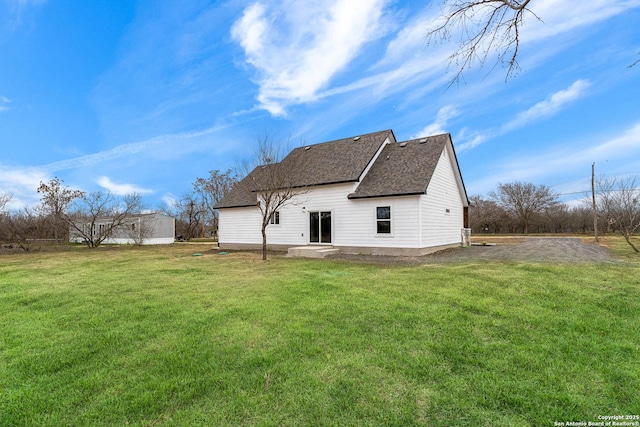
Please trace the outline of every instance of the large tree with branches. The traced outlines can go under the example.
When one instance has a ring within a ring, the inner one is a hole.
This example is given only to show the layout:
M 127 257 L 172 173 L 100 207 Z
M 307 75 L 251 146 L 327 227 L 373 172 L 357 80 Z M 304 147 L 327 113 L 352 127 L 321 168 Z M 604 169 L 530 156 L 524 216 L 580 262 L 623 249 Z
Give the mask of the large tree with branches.
M 200 200 L 200 208 L 202 212 L 202 224 L 210 224 L 216 234 L 217 233 L 218 223 L 218 211 L 213 207 L 229 193 L 238 180 L 234 172 L 229 169 L 223 173 L 219 170 L 211 170 L 208 177 L 204 178 L 197 178 L 193 185 L 194 193 Z
M 121 200 L 111 193 L 98 191 L 84 194 L 75 201 L 69 213 L 62 215 L 72 228 L 72 237 L 81 239 L 88 247 L 93 248 L 97 247 L 114 234 L 117 230 L 130 224 L 130 219 L 132 215 L 140 214 L 142 207 L 141 196 L 137 194 L 126 195 Z
M 236 191 L 254 194 L 261 217 L 262 255 L 263 260 L 267 260 L 267 227 L 271 224 L 277 222 L 280 209 L 287 205 L 297 196 L 308 192 L 308 188 L 298 181 L 298 171 L 304 167 L 305 156 L 302 156 L 295 150 L 284 158 L 283 154 L 287 148 L 267 135 L 258 140 L 255 156 L 252 163 L 246 163 L 240 167 L 241 175 L 246 174 L 245 178 L 236 184 Z M 246 172 L 251 169 L 251 164 L 258 164 L 248 174 Z
M 69 229 L 69 224 L 65 218 L 68 208 L 73 201 L 84 196 L 84 192 L 63 186 L 63 181 L 56 177 L 47 183 L 41 182 L 36 192 L 41 193 L 41 207 L 48 220 L 56 243 L 59 243 L 62 235 L 66 236 Z
M 612 178 L 610 179 L 602 178 L 597 181 L 596 185 L 598 196 L 598 204 L 600 212 L 605 218 L 608 227 L 612 226 L 616 228 L 635 252 L 640 252 L 631 240 L 631 236 L 640 229 L 640 189 L 635 178 L 632 177 L 628 178 Z
M 529 227 L 534 219 L 539 216 L 554 209 L 559 203 L 558 194 L 550 188 L 544 185 L 536 185 L 531 183 L 515 182 L 505 184 L 499 183 L 497 190 L 490 193 L 490 197 L 500 206 L 517 218 L 525 234 L 529 233 Z

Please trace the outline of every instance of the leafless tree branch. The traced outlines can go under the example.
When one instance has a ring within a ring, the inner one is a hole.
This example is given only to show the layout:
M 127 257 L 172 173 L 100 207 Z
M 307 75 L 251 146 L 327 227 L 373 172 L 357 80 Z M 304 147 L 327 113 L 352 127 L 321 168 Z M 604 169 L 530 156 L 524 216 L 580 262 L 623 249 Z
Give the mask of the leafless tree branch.
M 0 213 L 1 215 L 4 211 L 6 207 L 11 200 L 12 199 L 12 195 L 7 193 L 0 193 Z
M 640 229 L 640 191 L 637 187 L 637 183 L 635 178 L 611 178 L 613 179 L 600 178 L 596 183 L 596 187 L 598 195 L 598 205 L 607 222 L 608 228 L 614 226 L 626 240 L 626 241 L 637 254 L 640 250 L 631 242 L 631 236 Z
M 497 54 L 496 66 L 500 62 L 507 67 L 506 79 L 517 74 L 520 68 L 517 60 L 520 48 L 521 34 L 521 28 L 527 15 L 540 19 L 528 6 L 531 0 L 445 0 L 440 24 L 428 30 L 427 37 L 428 42 L 437 41 L 443 42 L 449 41 L 455 36 L 459 34 L 460 38 L 458 49 L 448 57 L 448 69 L 455 66 L 456 72 L 449 85 L 458 82 L 462 78 L 463 72 L 472 67 L 477 61 L 481 67 L 487 62 L 492 51 Z
M 305 156 L 290 154 L 284 158 L 284 152 L 289 149 L 266 135 L 265 137 L 259 139 L 255 154 L 255 162 L 257 166 L 247 173 L 250 167 L 247 162 L 240 168 L 246 172 L 238 174 L 247 176 L 237 184 L 239 190 L 251 192 L 256 194 L 256 203 L 260 211 L 262 220 L 261 225 L 263 261 L 267 259 L 267 235 L 266 230 L 270 223 L 273 216 L 282 208 L 291 202 L 294 197 L 308 192 L 308 188 L 297 182 L 299 172 L 304 166 Z
M 142 208 L 141 198 L 139 194 L 125 195 L 122 201 L 118 200 L 112 193 L 99 191 L 82 195 L 74 205 L 74 209 L 68 214 L 62 214 L 73 230 L 72 237 L 81 239 L 88 247 L 93 248 L 97 247 L 112 235 L 118 229 L 127 225 L 131 215 L 139 214 Z

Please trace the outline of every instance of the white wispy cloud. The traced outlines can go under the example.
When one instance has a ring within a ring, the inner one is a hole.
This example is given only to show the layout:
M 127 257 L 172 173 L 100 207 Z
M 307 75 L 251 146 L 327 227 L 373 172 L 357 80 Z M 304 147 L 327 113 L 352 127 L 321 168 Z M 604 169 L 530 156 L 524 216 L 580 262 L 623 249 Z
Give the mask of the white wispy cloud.
M 39 196 L 36 191 L 40 183 L 49 181 L 58 172 L 89 167 L 94 167 L 109 161 L 130 157 L 141 152 L 152 156 L 157 152 L 175 153 L 181 146 L 188 145 L 192 140 L 212 134 L 226 126 L 216 126 L 202 130 L 175 134 L 165 135 L 139 142 L 121 145 L 112 149 L 54 162 L 40 166 L 25 167 L 0 165 L 0 192 L 13 194 L 12 207 L 17 208 L 36 205 L 39 201 Z M 108 178 L 103 176 L 98 179 L 96 183 L 115 194 L 121 195 L 136 192 L 142 194 L 149 194 L 155 191 L 129 184 L 116 184 Z
M 96 181 L 97 184 L 106 189 L 113 194 L 118 195 L 126 195 L 136 193 L 141 194 L 150 194 L 154 193 L 154 190 L 147 189 L 137 186 L 133 184 L 118 184 L 114 182 L 109 178 L 105 176 L 100 176 Z
M 573 102 L 584 94 L 585 90 L 592 85 L 588 80 L 579 79 L 566 89 L 556 92 L 543 101 L 537 103 L 528 109 L 516 115 L 516 117 L 504 125 L 498 133 L 503 134 L 513 130 L 521 128 L 533 122 L 556 114 L 568 104 Z
M 525 43 L 544 40 L 576 29 L 585 26 L 600 22 L 640 6 L 640 0 L 620 0 L 616 1 L 604 0 L 591 0 L 587 2 L 580 2 L 578 6 L 574 0 L 537 0 L 533 9 L 540 20 L 530 19 L 522 29 L 522 39 Z
M 320 90 L 326 87 L 330 80 L 353 60 L 367 42 L 382 36 L 381 21 L 385 0 L 327 0 L 314 2 L 255 3 L 245 9 L 243 15 L 233 26 L 231 36 L 244 50 L 247 62 L 257 70 L 259 90 L 258 99 L 260 106 L 274 115 L 285 115 L 287 106 L 316 100 Z
M 178 200 L 176 196 L 171 193 L 165 193 L 161 198 L 162 203 L 164 203 L 167 207 L 171 207 L 175 206 Z
M 3 18 L 6 20 L 6 24 L 5 28 L 10 32 L 14 31 L 22 25 L 26 15 L 29 10 L 46 3 L 47 0 L 5 0 L 3 5 L 0 1 L 0 11 L 4 5 L 7 9 L 5 16 L 0 18 L 0 23 L 2 23 Z
M 439 110 L 434 122 L 426 126 L 421 130 L 415 134 L 410 137 L 410 139 L 414 139 L 422 137 L 427 136 L 442 134 L 447 132 L 446 128 L 449 120 L 459 115 L 459 113 L 453 105 L 446 105 Z
M 0 96 L 0 112 L 6 111 L 9 110 L 9 105 L 11 102 L 11 100 L 4 96 Z
M 378 26 L 388 30 L 392 26 L 384 22 L 383 8 L 388 5 L 374 1 L 371 7 L 364 8 L 353 2 L 343 8 L 344 16 L 334 12 L 319 12 L 315 5 L 296 6 L 291 2 L 284 2 L 280 7 L 269 3 L 255 3 L 245 9 L 242 17 L 235 22 L 232 31 L 232 38 L 243 47 L 247 62 L 257 70 L 256 82 L 259 86 L 258 100 L 261 107 L 276 115 L 285 115 L 289 106 L 352 93 L 352 99 L 337 108 L 346 115 L 361 94 L 371 102 L 405 92 L 408 98 L 415 99 L 446 86 L 452 75 L 447 73 L 447 60 L 456 46 L 448 42 L 429 44 L 426 37 L 427 29 L 432 28 L 438 17 L 438 10 L 426 7 L 414 15 L 397 14 L 390 42 L 376 44 L 376 50 L 367 51 L 366 72 L 357 73 L 358 78 L 352 79 L 342 73 L 339 86 L 332 77 L 344 70 L 366 42 L 390 33 L 372 34 L 369 30 Z M 573 2 L 566 0 L 540 0 L 535 10 L 544 22 L 532 18 L 526 21 L 527 36 L 522 37 L 522 44 L 539 46 L 538 50 L 548 51 L 550 55 L 559 53 L 557 48 L 545 42 L 549 39 L 565 33 L 571 37 L 579 29 L 599 22 L 638 6 L 640 0 L 615 1 L 596 0 L 576 8 Z M 562 93 L 555 98 L 516 118 L 508 125 L 516 127 L 528 120 L 538 120 L 554 113 L 546 110 L 562 103 Z M 493 137 L 489 135 L 476 135 L 466 148 L 471 148 Z M 590 83 L 584 79 L 568 90 L 583 91 Z M 339 18 L 348 16 L 352 9 L 357 10 L 358 19 L 348 20 Z M 501 75 L 499 79 L 488 79 L 482 84 L 486 87 L 504 80 Z M 334 27 L 348 29 L 348 36 L 343 31 L 333 31 Z M 548 56 L 535 54 L 542 61 Z M 327 9 L 328 0 L 319 7 Z M 340 3 L 332 0 L 334 8 Z
M 0 192 L 11 194 L 12 198 L 11 208 L 15 209 L 27 206 L 33 206 L 39 202 L 39 196 L 36 190 L 39 186 L 41 182 L 45 182 L 49 180 L 50 176 L 44 172 L 36 168 L 21 168 L 0 164 Z
M 493 172 L 472 183 L 472 192 L 478 192 L 487 191 L 494 188 L 497 182 L 510 182 L 518 180 L 533 182 L 546 182 L 557 176 L 565 177 L 575 172 L 576 176 L 589 177 L 592 163 L 604 165 L 620 174 L 638 171 L 640 167 L 640 122 L 631 124 L 625 129 L 611 135 L 603 140 L 601 135 L 595 135 L 589 140 L 570 141 L 553 149 L 546 150 L 542 153 L 535 152 L 530 155 L 514 157 L 510 159 L 501 159 L 499 164 L 491 165 L 487 169 Z M 565 183 L 559 188 L 564 192 L 584 190 L 588 187 Z M 639 159 L 633 163 L 629 159 Z M 586 182 L 578 179 L 577 183 Z
M 78 168 L 90 166 L 104 162 L 144 152 L 148 153 L 180 143 L 183 143 L 188 140 L 211 134 L 225 127 L 223 126 L 215 126 L 202 130 L 175 134 L 165 135 L 134 143 L 117 146 L 112 149 L 51 163 L 39 168 L 45 172 L 52 173 L 58 171 Z
M 485 130 L 477 132 L 471 132 L 467 138 L 471 139 L 461 144 L 458 148 L 460 152 L 471 149 L 491 139 L 504 135 L 508 133 L 557 114 L 569 105 L 584 95 L 586 90 L 591 86 L 590 80 L 579 79 L 566 89 L 563 89 L 552 94 L 546 99 L 535 104 L 526 110 L 519 113 L 513 118 L 498 128 Z

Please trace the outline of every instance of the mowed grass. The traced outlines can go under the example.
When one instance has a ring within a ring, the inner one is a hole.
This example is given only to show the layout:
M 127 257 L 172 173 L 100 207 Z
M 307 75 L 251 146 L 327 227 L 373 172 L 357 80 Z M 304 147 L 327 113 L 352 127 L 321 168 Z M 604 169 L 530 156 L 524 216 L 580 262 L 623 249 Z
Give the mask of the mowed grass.
M 598 421 L 597 416 L 640 414 L 640 259 L 628 253 L 623 241 L 609 241 L 623 256 L 619 262 L 594 265 L 519 263 L 472 263 L 428 265 L 391 265 L 273 257 L 265 263 L 254 253 L 217 254 L 200 246 L 178 245 L 156 248 L 117 248 L 0 256 L 0 426 L 83 426 L 90 425 L 185 426 L 238 425 L 278 426 L 307 425 L 548 426 L 567 421 Z

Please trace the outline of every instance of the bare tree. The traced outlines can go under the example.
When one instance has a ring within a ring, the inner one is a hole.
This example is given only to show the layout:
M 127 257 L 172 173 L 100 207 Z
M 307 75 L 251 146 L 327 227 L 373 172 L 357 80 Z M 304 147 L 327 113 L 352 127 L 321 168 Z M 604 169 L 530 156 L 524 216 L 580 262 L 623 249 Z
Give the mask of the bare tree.
M 631 241 L 631 236 L 640 229 L 640 188 L 637 188 L 637 182 L 634 177 L 627 178 L 599 179 L 596 185 L 598 194 L 599 204 L 607 220 L 608 226 L 615 226 L 635 252 L 640 252 L 640 251 Z
M 520 32 L 526 16 L 529 15 L 536 19 L 540 20 L 528 6 L 531 0 L 445 0 L 442 15 L 438 24 L 428 30 L 427 37 L 428 41 L 449 41 L 454 35 L 461 34 L 458 48 L 449 58 L 449 67 L 455 66 L 457 72 L 451 83 L 458 82 L 464 71 L 472 67 L 477 60 L 482 67 L 494 51 L 497 55 L 497 63 L 501 63 L 507 67 L 506 79 L 519 71 L 519 65 L 517 60 L 520 44 Z
M 478 195 L 469 196 L 470 204 L 470 211 L 469 215 L 470 219 L 470 226 L 474 234 L 481 233 L 499 233 L 503 227 L 507 216 L 507 212 L 493 200 L 487 200 Z
M 202 222 L 202 211 L 200 201 L 193 192 L 182 195 L 182 198 L 161 206 L 158 211 L 176 219 L 176 237 L 180 240 L 184 239 L 189 240 L 192 238 L 198 237 Z
M 185 195 L 177 202 L 176 209 L 178 212 L 177 218 L 178 218 L 180 234 L 186 239 L 188 240 L 199 236 L 199 231 L 204 223 L 203 213 L 201 208 L 201 204 L 194 193 L 190 193 Z
M 607 196 L 616 191 L 617 179 L 608 179 L 600 176 L 595 183 L 596 202 L 599 220 L 599 224 L 604 224 L 606 228 L 605 227 L 604 233 L 610 233 L 616 230 L 616 221 L 614 217 L 615 205 L 614 198 Z
M 13 197 L 7 193 L 0 193 L 0 242 L 7 240 L 9 240 L 8 225 L 10 218 L 6 210 L 6 207 Z
M 5 212 L 6 207 L 11 200 L 12 199 L 12 195 L 7 193 L 0 193 L 0 215 L 4 214 Z
M 84 192 L 67 187 L 63 187 L 63 181 L 56 177 L 47 183 L 40 182 L 37 192 L 42 194 L 41 201 L 43 211 L 48 216 L 55 241 L 59 243 L 62 235 L 66 236 L 69 229 L 69 225 L 65 218 L 66 211 L 71 203 L 76 199 L 84 196 Z
M 225 173 L 218 170 L 210 170 L 208 178 L 197 178 L 193 185 L 195 194 L 200 198 L 202 210 L 203 224 L 210 223 L 215 234 L 217 233 L 218 225 L 218 212 L 214 207 L 233 187 L 238 181 L 236 176 L 230 168 Z
M 63 218 L 69 223 L 72 230 L 72 238 L 81 239 L 88 247 L 93 248 L 97 247 L 103 242 L 110 237 L 118 230 L 130 224 L 130 216 L 139 214 L 143 207 L 139 193 L 124 196 L 123 200 L 119 200 L 112 193 L 99 191 L 82 195 L 73 205 L 70 213 L 63 214 Z
M 16 245 L 24 251 L 29 251 L 38 246 L 47 226 L 46 216 L 41 213 L 38 208 L 33 209 L 25 208 L 6 218 L 3 225 L 6 234 L 12 245 Z
M 126 236 L 137 245 L 142 245 L 153 235 L 155 228 L 152 214 L 141 214 L 130 217 L 128 222 L 120 227 L 123 229 Z
M 590 204 L 586 206 L 574 206 L 569 209 L 569 215 L 570 219 L 569 223 L 572 231 L 575 232 L 585 233 L 593 231 L 594 226 L 593 215 L 593 209 Z
M 540 215 L 556 207 L 559 203 L 558 198 L 558 194 L 548 187 L 543 185 L 537 186 L 530 183 L 515 182 L 506 184 L 499 183 L 497 190 L 490 193 L 490 196 L 502 207 L 517 218 L 525 234 L 529 233 L 529 227 L 535 217 Z
M 279 214 L 279 210 L 291 202 L 294 197 L 308 192 L 308 188 L 304 184 L 297 181 L 297 171 L 304 167 L 302 163 L 305 157 L 294 151 L 283 159 L 283 152 L 286 148 L 268 136 L 259 139 L 254 159 L 257 166 L 242 180 L 236 184 L 239 190 L 256 194 L 256 203 L 261 213 L 262 257 L 263 261 L 267 259 L 267 228 Z M 247 172 L 250 167 L 246 164 L 240 168 Z

